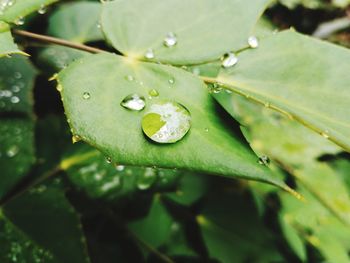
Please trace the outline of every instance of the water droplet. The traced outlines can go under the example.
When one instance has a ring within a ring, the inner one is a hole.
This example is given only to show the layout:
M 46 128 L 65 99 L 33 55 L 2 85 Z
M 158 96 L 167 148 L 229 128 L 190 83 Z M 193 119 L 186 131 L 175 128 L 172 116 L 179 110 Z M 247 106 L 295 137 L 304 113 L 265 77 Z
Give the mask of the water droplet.
M 128 75 L 124 77 L 126 78 L 125 79 L 129 81 L 134 81 L 135 79 L 133 76 L 129 75 Z
M 149 94 L 151 97 L 155 97 L 159 96 L 159 92 L 155 89 L 151 89 L 149 92 Z
M 253 36 L 250 36 L 248 39 L 248 43 L 251 49 L 252 48 L 257 48 L 259 46 L 259 42 L 257 37 Z
M 125 167 L 124 165 L 117 165 L 116 168 L 116 170 L 121 172 L 122 171 L 126 168 Z
M 143 110 L 145 108 L 146 102 L 145 104 L 145 99 L 144 97 L 137 94 L 130 94 L 123 99 L 120 105 L 125 108 L 130 110 L 139 111 Z
M 330 135 L 329 137 L 329 131 L 327 130 L 323 131 L 325 132 L 321 132 L 321 134 L 324 138 L 329 139 Z
M 106 162 L 108 163 L 112 163 L 112 158 L 110 157 L 106 157 Z
M 264 105 L 267 109 L 268 108 L 271 106 L 270 102 L 265 102 Z
M 11 103 L 15 104 L 20 102 L 20 101 L 19 97 L 15 96 L 13 96 L 13 98 L 12 96 L 10 100 L 11 102 Z
M 25 21 L 23 17 L 21 17 L 17 18 L 17 20 L 15 22 L 16 25 L 22 25 L 26 22 Z
M 86 100 L 90 99 L 90 97 L 91 97 L 89 92 L 84 92 L 83 95 L 83 99 Z
M 6 155 L 11 158 L 17 155 L 19 151 L 19 149 L 17 145 L 15 145 L 11 146 L 6 152 Z
M 142 127 L 143 131 L 147 137 L 156 142 L 161 143 L 174 143 L 182 139 L 190 129 L 191 125 L 191 118 L 190 113 L 185 107 L 178 103 L 169 101 L 164 101 L 158 103 L 152 104 L 148 112 L 143 116 L 142 123 Z
M 225 54 L 222 59 L 222 67 L 227 68 L 231 67 L 237 64 L 238 62 L 238 58 L 234 53 L 230 52 L 230 53 Z
M 258 162 L 259 164 L 267 166 L 268 164 L 269 166 L 270 161 L 269 157 L 265 155 L 264 155 L 260 157 L 259 156 Z
M 218 85 L 217 83 L 212 83 L 214 84 L 209 85 L 209 92 L 212 93 L 217 94 L 221 92 L 223 88 Z
M 177 43 L 177 39 L 176 35 L 172 32 L 169 32 L 164 39 L 164 45 L 167 47 L 172 47 L 176 45 Z
M 146 167 L 144 174 L 139 174 L 136 184 L 137 184 L 138 189 L 143 190 L 149 189 L 155 182 L 157 178 L 157 173 L 155 169 L 148 167 L 147 169 Z
M 153 49 L 148 49 L 145 54 L 145 56 L 144 54 L 145 58 L 149 59 L 153 59 L 155 56 Z
M 45 14 L 47 10 L 45 5 L 43 3 L 38 10 L 38 13 L 41 14 Z
M 119 186 L 121 186 L 121 178 L 118 176 L 114 176 L 112 180 L 103 184 L 101 187 L 101 190 L 105 192 L 113 189 L 113 190 Z
M 168 80 L 169 84 L 174 84 L 175 83 L 175 79 L 173 78 L 171 78 Z
M 209 128 L 205 128 L 205 130 L 204 128 L 205 132 L 209 132 Z
M 96 26 L 98 26 L 96 27 L 100 29 L 101 28 L 101 24 L 99 23 L 98 22 Z

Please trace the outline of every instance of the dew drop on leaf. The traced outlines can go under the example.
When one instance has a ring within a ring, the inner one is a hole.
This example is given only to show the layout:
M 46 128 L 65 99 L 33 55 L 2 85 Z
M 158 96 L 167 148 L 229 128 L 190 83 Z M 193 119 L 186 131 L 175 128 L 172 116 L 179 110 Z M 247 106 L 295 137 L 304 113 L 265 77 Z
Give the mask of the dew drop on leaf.
M 149 189 L 155 182 L 157 179 L 157 173 L 155 169 L 149 167 L 147 168 L 146 168 L 144 173 L 139 175 L 136 182 L 138 189 L 143 190 Z
M 145 54 L 144 57 L 148 59 L 153 59 L 155 56 L 153 49 L 148 49 Z
M 135 79 L 133 76 L 129 75 L 128 75 L 124 77 L 126 78 L 125 79 L 129 81 L 134 81 Z
M 258 160 L 258 163 L 262 165 L 266 165 L 265 166 L 269 165 L 270 161 L 269 157 L 265 155 L 261 156 L 260 156 Z
M 124 165 L 117 165 L 116 168 L 116 170 L 121 172 L 122 171 L 126 168 L 125 167 Z
M 155 97 L 159 96 L 159 92 L 157 90 L 153 89 L 152 88 L 149 92 L 149 94 L 151 97 Z
M 248 39 L 248 44 L 250 48 L 257 48 L 259 46 L 259 42 L 257 38 L 258 37 L 252 36 L 251 35 Z
M 169 84 L 174 84 L 175 83 L 175 79 L 173 78 L 171 78 L 168 80 Z
M 38 13 L 41 14 L 45 14 L 47 10 L 44 4 L 42 4 L 38 10 Z
M 164 45 L 167 47 L 172 47 L 176 45 L 177 43 L 177 39 L 176 35 L 172 32 L 169 32 L 164 39 Z
M 84 92 L 83 95 L 83 99 L 86 100 L 90 99 L 90 97 L 91 97 L 89 92 Z
M 21 17 L 17 18 L 17 20 L 15 22 L 16 25 L 24 25 L 25 21 L 23 17 Z
M 222 67 L 227 68 L 231 67 L 237 64 L 238 62 L 238 58 L 234 53 L 230 52 L 230 53 L 225 54 L 222 59 Z
M 190 129 L 191 125 L 191 116 L 189 111 L 185 107 L 178 103 L 169 101 L 163 101 L 151 105 L 149 111 L 143 116 L 142 123 L 142 127 L 143 131 L 147 137 L 156 142 L 161 143 L 174 143 L 182 139 Z
M 144 109 L 146 104 L 145 99 L 144 97 L 137 94 L 130 94 L 123 99 L 120 105 L 125 108 L 130 110 L 139 111 L 143 110 Z
M 112 161 L 111 157 L 106 157 L 106 162 L 108 163 L 112 163 Z

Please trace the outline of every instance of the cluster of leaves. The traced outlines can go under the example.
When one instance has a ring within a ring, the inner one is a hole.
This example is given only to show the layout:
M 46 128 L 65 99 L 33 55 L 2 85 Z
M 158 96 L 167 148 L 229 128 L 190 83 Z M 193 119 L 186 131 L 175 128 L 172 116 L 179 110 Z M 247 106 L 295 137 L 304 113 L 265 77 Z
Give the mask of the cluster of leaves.
M 45 8 L 55 0 L 0 0 L 0 262 L 99 262 L 322 262 L 346 263 L 350 261 L 350 182 L 349 175 L 350 127 L 349 88 L 350 52 L 346 49 L 305 36 L 291 30 L 275 33 L 261 15 L 271 2 L 266 0 L 237 1 L 217 0 L 187 0 L 185 5 L 180 1 L 152 0 L 118 0 L 102 3 L 95 1 L 67 1 Z M 156 101 L 171 100 L 185 106 L 191 114 L 192 125 L 188 134 L 179 142 L 161 145 L 147 139 L 141 130 L 142 111 L 130 111 L 119 105 L 129 94 L 140 94 L 146 98 L 146 110 Z M 60 45 L 39 45 L 18 36 L 15 44 L 11 32 L 21 34 L 18 29 L 42 32 L 75 44 L 83 50 Z M 238 63 L 231 67 L 221 67 L 221 56 L 231 52 L 238 57 Z M 162 43 L 169 31 L 175 34 L 177 43 L 171 48 Z M 259 37 L 259 47 L 250 48 L 246 40 L 253 34 Z M 99 54 L 90 54 L 84 44 L 99 47 L 89 50 Z M 149 95 L 150 90 L 156 90 L 156 96 Z M 282 1 L 290 3 L 314 1 Z M 335 4 L 347 4 L 340 1 L 331 1 Z

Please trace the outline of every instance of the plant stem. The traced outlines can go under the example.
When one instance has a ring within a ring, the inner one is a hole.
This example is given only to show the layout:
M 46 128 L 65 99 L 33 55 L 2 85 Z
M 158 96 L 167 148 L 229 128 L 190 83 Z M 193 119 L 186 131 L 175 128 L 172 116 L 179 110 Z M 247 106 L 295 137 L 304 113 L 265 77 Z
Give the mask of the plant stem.
M 76 43 L 62 39 L 44 35 L 34 33 L 22 30 L 13 29 L 12 32 L 17 35 L 34 39 L 40 41 L 55 44 L 72 48 L 92 53 L 99 53 L 106 52 L 104 50 L 89 46 L 82 44 Z

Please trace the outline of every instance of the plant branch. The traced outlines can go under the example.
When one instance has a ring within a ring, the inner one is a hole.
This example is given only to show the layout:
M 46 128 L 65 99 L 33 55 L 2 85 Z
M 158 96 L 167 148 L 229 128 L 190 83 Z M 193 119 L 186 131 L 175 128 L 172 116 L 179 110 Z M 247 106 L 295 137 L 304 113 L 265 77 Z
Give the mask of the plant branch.
M 13 32 L 13 34 L 17 35 L 34 39 L 39 41 L 44 42 L 55 44 L 72 48 L 92 53 L 99 53 L 106 52 L 104 50 L 89 46 L 82 44 L 76 43 L 62 39 L 44 35 L 34 33 L 22 30 L 19 30 L 15 29 L 11 31 Z

